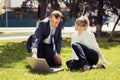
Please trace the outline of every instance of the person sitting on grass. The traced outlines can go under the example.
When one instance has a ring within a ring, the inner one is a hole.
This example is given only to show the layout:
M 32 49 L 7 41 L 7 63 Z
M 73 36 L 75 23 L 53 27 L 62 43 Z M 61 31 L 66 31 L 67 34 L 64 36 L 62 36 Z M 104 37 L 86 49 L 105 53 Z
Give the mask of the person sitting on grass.
M 62 45 L 62 33 L 63 21 L 62 17 L 63 19 L 63 14 L 59 11 L 55 11 L 57 10 L 53 11 L 50 15 L 51 16 L 46 18 L 42 20 L 41 20 L 32 38 L 31 43 L 29 41 L 26 43 L 30 45 L 27 45 L 28 52 L 32 53 L 32 57 L 37 58 L 45 58 L 50 67 L 59 66 L 63 65 L 62 64 L 62 60 L 60 54 L 61 49 Z
M 82 71 L 87 71 L 94 68 L 105 68 L 105 64 L 107 64 L 108 63 L 104 57 L 104 56 L 101 51 L 95 37 L 93 33 L 88 30 L 89 25 L 89 21 L 87 17 L 85 16 L 81 16 L 80 18 L 76 19 L 75 25 L 75 29 L 76 31 L 77 32 L 73 33 L 71 40 L 72 50 L 73 57 L 72 58 L 74 59 L 66 61 L 66 63 L 67 67 L 71 69 L 71 70 L 74 69 L 82 69 Z M 100 56 L 101 61 L 102 59 L 103 64 L 96 65 L 98 62 Z

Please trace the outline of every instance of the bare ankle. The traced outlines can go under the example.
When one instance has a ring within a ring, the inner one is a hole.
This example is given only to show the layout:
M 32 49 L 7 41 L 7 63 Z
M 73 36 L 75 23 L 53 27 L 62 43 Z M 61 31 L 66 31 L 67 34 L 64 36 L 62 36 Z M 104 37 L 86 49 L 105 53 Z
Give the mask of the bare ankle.
M 82 68 L 82 70 L 83 72 L 88 71 L 90 70 L 90 66 L 88 65 L 84 65 Z

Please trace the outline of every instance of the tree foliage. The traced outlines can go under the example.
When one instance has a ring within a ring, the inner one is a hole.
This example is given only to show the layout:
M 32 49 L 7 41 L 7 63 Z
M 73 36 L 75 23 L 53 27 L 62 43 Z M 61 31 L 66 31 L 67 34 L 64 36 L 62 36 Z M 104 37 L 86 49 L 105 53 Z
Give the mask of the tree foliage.
M 93 19 L 94 21 L 94 26 L 95 24 L 97 29 L 96 32 L 97 36 L 101 36 L 102 31 L 101 30 L 103 23 L 103 16 L 106 17 L 111 17 L 113 13 L 114 14 L 118 16 L 118 21 L 115 23 L 117 24 L 119 20 L 120 16 L 120 1 L 118 0 L 37 0 L 39 4 L 38 5 L 38 11 L 37 18 L 41 20 L 45 18 L 46 16 L 46 12 L 48 8 L 49 11 L 56 10 L 61 10 L 61 8 L 59 2 L 63 2 L 67 7 L 69 9 L 68 13 L 69 12 L 68 16 L 71 18 L 76 18 L 83 15 L 88 15 L 88 16 L 90 20 L 90 23 Z M 16 13 L 18 12 L 23 15 L 31 14 L 33 10 L 33 5 L 34 1 L 37 1 L 35 0 L 25 0 L 21 6 L 21 8 L 15 9 L 14 9 Z M 28 6 L 27 3 L 30 2 L 30 3 Z M 115 25 L 114 27 L 116 27 Z M 114 33 L 114 30 L 113 31 Z
M 110 9 L 112 13 L 118 16 L 118 17 L 113 28 L 112 32 L 109 37 L 108 40 L 110 42 L 114 40 L 112 39 L 115 32 L 115 29 L 120 19 L 120 1 L 118 0 L 109 0 L 108 6 L 110 6 L 108 7 L 112 9 Z
M 14 11 L 18 17 L 22 18 L 21 19 L 25 17 L 25 16 L 29 14 L 32 15 L 35 19 L 39 19 L 38 18 L 33 12 L 33 8 L 34 0 L 25 0 L 25 2 L 24 0 L 21 6 L 22 7 L 18 7 L 14 8 Z M 29 3 L 29 4 L 28 5 L 28 3 Z

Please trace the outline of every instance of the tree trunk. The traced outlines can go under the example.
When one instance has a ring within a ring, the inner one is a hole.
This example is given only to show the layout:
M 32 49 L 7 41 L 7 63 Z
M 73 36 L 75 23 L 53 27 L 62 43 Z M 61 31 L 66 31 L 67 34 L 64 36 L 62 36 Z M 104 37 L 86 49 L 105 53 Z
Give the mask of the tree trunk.
M 100 24 L 96 24 L 96 37 L 101 37 L 101 25 Z
M 116 26 L 118 23 L 120 19 L 120 16 L 119 16 L 116 22 L 115 23 L 115 24 L 111 33 L 108 39 L 108 42 L 112 42 L 114 40 L 112 39 L 115 31 Z
M 60 5 L 59 5 L 57 0 L 50 0 L 51 6 L 51 11 L 56 10 L 60 10 Z
M 39 4 L 38 9 L 38 14 L 36 15 L 38 15 L 40 20 L 44 19 L 46 16 L 46 6 L 47 8 L 46 0 L 38 0 Z
M 96 35 L 97 37 L 101 37 L 101 33 L 102 33 L 101 29 L 102 27 L 102 23 L 103 11 L 103 0 L 99 0 L 98 11 L 98 16 L 96 20 Z

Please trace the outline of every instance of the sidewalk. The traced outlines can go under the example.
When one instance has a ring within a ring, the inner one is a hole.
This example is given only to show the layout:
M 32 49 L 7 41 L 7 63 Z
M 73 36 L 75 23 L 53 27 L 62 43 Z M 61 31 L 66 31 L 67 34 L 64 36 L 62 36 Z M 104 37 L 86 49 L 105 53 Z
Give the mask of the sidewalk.
M 0 40 L 4 40 L 13 39 L 27 38 L 32 34 L 33 34 L 36 29 L 36 27 L 31 27 L 33 28 L 29 27 L 24 27 L 18 28 L 13 27 L 9 28 L 0 28 L 0 33 Z M 64 27 L 64 29 L 62 31 L 62 35 L 65 36 L 71 35 L 71 34 L 75 32 L 75 31 L 74 27 Z M 103 25 L 102 30 L 103 31 L 111 32 L 113 28 L 114 24 L 115 23 L 109 23 L 109 26 L 105 25 Z M 96 27 L 90 27 L 90 31 L 95 32 L 96 31 Z M 120 31 L 120 26 L 117 26 L 115 30 L 116 31 Z M 3 34 L 1 34 L 1 33 L 5 33 Z
M 32 27 L 26 27 L 28 28 L 24 27 L 20 28 L 16 28 L 10 27 L 12 28 L 0 28 L 0 40 L 4 40 L 13 39 L 28 38 L 29 36 L 35 32 L 36 28 L 37 27 L 30 28 Z M 74 27 L 64 27 L 64 29 L 62 29 L 62 32 L 63 36 L 71 35 L 74 31 L 75 33 Z

